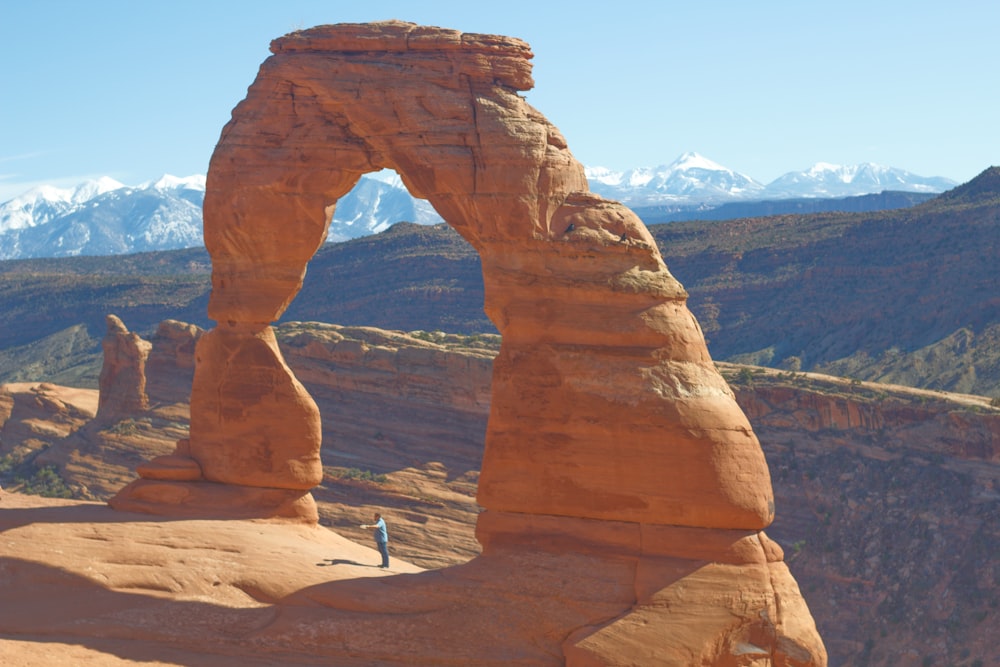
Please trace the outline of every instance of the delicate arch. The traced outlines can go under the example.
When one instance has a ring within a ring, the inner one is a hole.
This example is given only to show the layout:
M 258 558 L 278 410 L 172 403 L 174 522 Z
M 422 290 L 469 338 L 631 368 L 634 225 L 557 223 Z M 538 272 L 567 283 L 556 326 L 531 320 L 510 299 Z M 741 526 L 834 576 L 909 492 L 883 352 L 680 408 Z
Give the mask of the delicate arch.
M 219 325 L 200 342 L 193 390 L 190 452 L 207 480 L 245 487 L 284 489 L 308 505 L 307 490 L 321 481 L 319 412 L 284 362 L 269 328 L 300 289 L 307 263 L 324 241 L 335 204 L 365 172 L 394 168 L 414 195 L 424 198 L 481 253 L 486 311 L 504 338 L 495 366 L 493 393 L 478 499 L 489 512 L 480 519 L 480 539 L 537 515 L 611 520 L 651 525 L 760 529 L 773 519 L 772 493 L 765 460 L 748 422 L 710 360 L 700 328 L 686 307 L 686 292 L 668 272 L 648 230 L 628 208 L 590 193 L 583 170 L 557 129 L 517 93 L 531 87 L 529 46 L 520 40 L 388 22 L 376 24 L 323 26 L 280 38 L 224 130 L 210 164 L 204 212 L 205 241 L 214 263 L 209 314 Z
M 477 248 L 482 259 L 487 313 L 504 337 L 494 368 L 491 410 L 479 487 L 481 557 L 435 576 L 332 583 L 301 594 L 330 608 L 320 624 L 304 630 L 295 614 L 295 642 L 307 637 L 330 657 L 371 652 L 370 629 L 378 618 L 381 656 L 411 654 L 415 615 L 424 631 L 419 654 L 432 663 L 515 656 L 555 664 L 739 664 L 826 665 L 826 652 L 778 547 L 760 531 L 774 516 L 770 480 L 758 441 L 708 354 L 701 331 L 686 306 L 686 292 L 668 272 L 648 231 L 629 209 L 589 193 L 583 172 L 557 130 L 516 93 L 531 86 L 528 45 L 517 40 L 393 23 L 326 26 L 282 37 L 225 129 L 211 161 L 205 204 L 205 239 L 214 264 L 210 315 L 219 325 L 199 340 L 191 402 L 191 438 L 179 442 L 176 453 L 139 467 L 140 477 L 110 501 L 116 508 L 186 516 L 286 517 L 315 522 L 318 514 L 309 490 L 321 481 L 319 412 L 281 357 L 271 326 L 299 290 L 308 260 L 324 241 L 335 203 L 364 173 L 390 167 Z

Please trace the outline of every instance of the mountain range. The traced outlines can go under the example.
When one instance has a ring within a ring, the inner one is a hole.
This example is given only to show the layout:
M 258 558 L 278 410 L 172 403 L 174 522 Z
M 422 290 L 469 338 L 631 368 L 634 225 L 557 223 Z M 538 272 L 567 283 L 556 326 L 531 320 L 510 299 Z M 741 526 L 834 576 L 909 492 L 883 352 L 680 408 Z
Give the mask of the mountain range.
M 668 165 L 617 172 L 600 167 L 585 169 L 592 191 L 631 206 L 647 224 L 689 219 L 722 219 L 775 212 L 775 202 L 784 202 L 778 212 L 809 212 L 821 210 L 872 210 L 910 206 L 956 185 L 943 177 L 922 177 L 903 170 L 868 163 L 847 167 L 821 163 L 801 172 L 789 172 L 766 185 L 694 153 L 686 153 Z M 122 254 L 199 246 L 203 244 L 201 211 L 206 177 L 199 175 L 182 178 L 169 176 L 137 186 L 127 186 L 106 176 L 68 190 L 42 185 L 0 205 L 0 259 Z M 395 172 L 388 170 L 363 176 L 355 188 L 338 202 L 327 240 L 337 242 L 380 232 L 399 221 L 432 224 L 443 222 L 428 202 L 411 196 Z
M 908 209 L 856 213 L 833 212 L 715 221 L 676 222 L 649 227 L 672 274 L 684 285 L 714 359 L 950 391 L 1000 397 L 1000 303 L 997 299 L 996 265 L 1000 203 L 1000 168 L 992 167 L 968 183 Z M 177 319 L 206 327 L 211 264 L 204 247 L 106 257 L 42 258 L 0 262 L 0 381 L 25 381 L 40 378 L 66 383 L 78 375 L 76 354 L 98 352 L 107 313 L 117 314 L 135 331 L 148 336 L 163 319 Z M 447 225 L 398 223 L 384 232 L 321 247 L 309 264 L 302 289 L 285 313 L 282 321 L 316 321 L 406 330 L 443 331 L 468 334 L 496 332 L 483 310 L 482 268 L 475 250 Z M 45 355 L 36 354 L 44 339 Z M 50 370 L 39 375 L 40 363 Z

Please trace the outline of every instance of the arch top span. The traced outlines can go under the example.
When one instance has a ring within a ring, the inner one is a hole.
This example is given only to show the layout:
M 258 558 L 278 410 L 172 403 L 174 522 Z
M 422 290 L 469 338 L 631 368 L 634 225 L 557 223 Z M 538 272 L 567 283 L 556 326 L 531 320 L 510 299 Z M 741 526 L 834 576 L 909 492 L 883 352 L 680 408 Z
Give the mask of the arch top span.
M 288 34 L 272 41 L 269 49 L 276 55 L 303 53 L 355 54 L 370 57 L 376 54 L 429 53 L 447 54 L 451 65 L 456 67 L 455 74 L 501 84 L 515 90 L 526 91 L 534 86 L 531 74 L 532 51 L 527 42 L 516 38 L 496 35 L 469 33 L 444 28 L 424 26 L 402 21 L 387 21 L 378 23 L 325 25 Z

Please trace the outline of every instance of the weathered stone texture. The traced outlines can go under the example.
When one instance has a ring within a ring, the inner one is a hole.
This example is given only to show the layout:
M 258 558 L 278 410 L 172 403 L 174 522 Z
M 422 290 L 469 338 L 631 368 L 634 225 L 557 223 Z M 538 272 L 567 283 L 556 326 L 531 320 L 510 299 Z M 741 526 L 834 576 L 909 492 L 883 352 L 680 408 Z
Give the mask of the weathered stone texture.
M 141 412 L 148 408 L 149 403 L 146 391 L 146 375 L 145 364 L 152 348 L 151 343 L 130 332 L 116 315 L 106 315 L 107 333 L 102 341 L 103 363 L 99 380 L 100 394 L 97 417 L 103 420 L 111 420 Z
M 274 40 L 272 53 L 224 129 L 211 161 L 204 207 L 205 243 L 214 261 L 209 316 L 219 324 L 199 340 L 192 392 L 189 454 L 213 492 L 191 493 L 200 482 L 171 482 L 176 461 L 163 462 L 166 470 L 138 483 L 116 500 L 133 508 L 182 505 L 185 516 L 202 504 L 239 504 L 251 488 L 257 503 L 273 502 L 275 515 L 310 518 L 308 490 L 320 480 L 320 419 L 315 404 L 283 360 L 270 327 L 300 290 L 307 263 L 325 239 L 336 202 L 367 172 L 394 168 L 414 195 L 425 198 L 482 256 L 486 312 L 503 336 L 494 368 L 491 408 L 478 494 L 484 512 L 476 529 L 486 558 L 473 568 L 498 574 L 527 543 L 552 555 L 585 547 L 607 554 L 648 589 L 638 600 L 615 598 L 614 622 L 592 616 L 564 647 L 570 664 L 644 664 L 648 640 L 678 644 L 656 646 L 668 664 L 825 664 L 825 652 L 810 618 L 785 625 L 770 580 L 789 578 L 785 569 L 767 566 L 761 531 L 775 516 L 770 478 L 758 441 L 724 380 L 712 365 L 700 327 L 687 308 L 685 290 L 669 273 L 648 230 L 627 207 L 590 194 L 582 165 L 572 157 L 561 133 L 517 93 L 531 87 L 529 48 L 519 40 L 390 22 L 367 25 L 323 26 Z M 670 554 L 679 546 L 656 536 L 696 530 L 699 558 Z M 800 647 L 809 658 L 796 663 L 781 646 Z M 728 565 L 724 558 L 735 541 L 745 556 Z M 334 593 L 328 605 L 354 604 Z M 232 502 L 214 499 L 229 485 Z M 538 534 L 539 521 L 552 529 Z

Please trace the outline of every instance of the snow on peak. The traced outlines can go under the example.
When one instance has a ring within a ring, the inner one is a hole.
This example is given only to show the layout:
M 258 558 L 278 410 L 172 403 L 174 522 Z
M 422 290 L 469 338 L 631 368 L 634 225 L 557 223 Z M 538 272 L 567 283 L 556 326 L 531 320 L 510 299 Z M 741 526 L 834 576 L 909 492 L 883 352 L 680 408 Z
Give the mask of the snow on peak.
M 377 172 L 372 172 L 364 175 L 364 177 L 398 188 L 405 188 L 405 187 L 400 176 L 395 170 L 389 169 L 383 169 Z
M 597 166 L 593 167 L 584 167 L 585 176 L 590 183 L 601 183 L 610 186 L 617 186 L 621 184 L 623 176 L 623 172 L 616 172 L 602 166 Z
M 819 175 L 826 172 L 839 172 L 844 168 L 840 165 L 823 162 L 817 162 L 807 170 L 807 173 L 811 175 Z
M 203 191 L 206 189 L 206 175 L 194 175 L 186 177 L 178 177 L 168 174 L 164 174 L 161 178 L 153 182 L 148 182 L 139 186 L 139 189 L 171 190 L 172 189 L 187 189 Z
M 682 153 L 669 167 L 669 169 L 676 170 L 701 169 L 712 171 L 723 171 L 731 174 L 731 170 L 726 168 L 703 156 L 693 151 Z
M 5 203 L 5 206 L 10 205 L 20 205 L 40 202 L 63 203 L 69 203 L 73 195 L 73 189 L 68 189 L 60 188 L 50 185 L 43 185 L 31 189 Z
M 83 203 L 100 195 L 108 192 L 126 187 L 125 185 L 107 176 L 104 176 L 97 179 L 87 181 L 73 189 L 69 201 L 75 204 Z
M 3 208 L 22 208 L 40 205 L 45 203 L 52 204 L 78 205 L 104 193 L 125 187 L 123 184 L 109 177 L 104 176 L 97 179 L 90 180 L 72 188 L 61 188 L 50 185 L 43 185 L 33 188 L 2 204 Z

